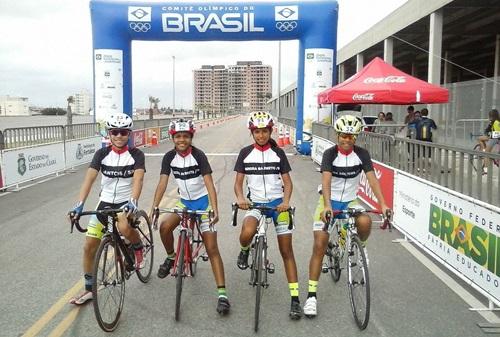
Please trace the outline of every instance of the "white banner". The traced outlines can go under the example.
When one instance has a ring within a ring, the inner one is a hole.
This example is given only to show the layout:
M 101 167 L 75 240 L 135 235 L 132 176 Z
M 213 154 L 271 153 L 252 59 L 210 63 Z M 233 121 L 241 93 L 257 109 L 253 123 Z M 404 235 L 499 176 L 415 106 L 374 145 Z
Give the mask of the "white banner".
M 324 151 L 329 148 L 335 145 L 334 144 L 334 143 L 323 138 L 315 136 L 313 136 L 312 149 L 311 154 L 311 158 L 317 163 L 321 165 L 321 163 Z
M 64 170 L 64 145 L 62 142 L 57 144 L 43 145 L 35 147 L 12 150 L 3 150 L 3 163 L 4 185 L 8 186 Z
M 65 147 L 65 152 L 66 168 L 71 168 L 91 161 L 96 151 L 101 148 L 101 136 L 96 136 L 92 137 L 83 139 L 70 141 L 66 142 Z
M 394 197 L 394 220 L 397 226 L 418 242 L 439 259 L 495 299 L 500 302 L 500 210 L 492 206 L 481 205 L 476 201 L 458 193 L 414 178 L 407 174 L 397 170 Z
M 304 72 L 304 99 L 303 106 L 304 126 L 303 128 L 304 132 L 312 133 L 312 122 L 317 121 L 327 123 L 330 117 L 330 106 L 319 108 L 317 97 L 319 93 L 331 87 L 333 82 L 334 53 L 333 49 L 311 48 L 305 49 Z M 308 136 L 304 135 L 304 140 L 308 142 Z
M 95 101 L 95 109 L 96 121 L 100 122 L 106 118 L 110 113 L 123 112 L 123 51 L 111 49 L 94 49 L 94 67 Z

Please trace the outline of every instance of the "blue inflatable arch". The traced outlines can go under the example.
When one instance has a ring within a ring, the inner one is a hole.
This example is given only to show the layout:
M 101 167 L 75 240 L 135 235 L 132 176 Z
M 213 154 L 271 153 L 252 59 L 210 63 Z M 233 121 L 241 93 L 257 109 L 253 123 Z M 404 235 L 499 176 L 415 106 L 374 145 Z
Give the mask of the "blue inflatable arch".
M 338 6 L 335 0 L 243 3 L 239 2 L 215 3 L 172 3 L 120 2 L 105 0 L 94 0 L 90 2 L 94 56 L 94 106 L 97 118 L 101 119 L 111 112 L 121 112 L 132 113 L 131 40 L 162 41 L 201 41 L 290 40 L 299 39 L 299 55 L 297 93 L 297 143 L 300 153 L 310 154 L 310 134 L 313 121 L 321 120 L 329 113 L 318 108 L 316 99 L 317 93 L 332 86 L 336 79 L 335 66 Z

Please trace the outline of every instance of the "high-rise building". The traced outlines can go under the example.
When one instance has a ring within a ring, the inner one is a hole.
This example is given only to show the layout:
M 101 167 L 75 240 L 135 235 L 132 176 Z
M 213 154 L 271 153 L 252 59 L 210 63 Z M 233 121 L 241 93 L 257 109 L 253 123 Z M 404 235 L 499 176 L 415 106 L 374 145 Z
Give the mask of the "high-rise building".
M 30 116 L 31 114 L 29 108 L 28 97 L 14 97 L 7 95 L 0 95 L 0 116 Z
M 200 69 L 194 70 L 194 112 L 201 111 L 218 114 L 216 115 L 227 114 L 246 113 L 252 111 L 265 110 L 266 106 L 266 101 L 271 97 L 272 87 L 272 68 L 266 65 L 262 65 L 262 61 L 238 61 L 236 65 L 231 65 L 227 68 L 222 65 L 210 66 L 212 65 L 205 65 Z
M 238 61 L 236 65 L 229 66 L 229 85 L 228 89 L 229 101 L 229 106 L 230 112 L 239 113 L 247 113 L 253 111 L 266 110 L 266 101 L 272 97 L 272 67 L 267 65 L 263 65 L 261 61 Z
M 227 106 L 228 98 L 227 94 L 228 72 L 224 65 L 203 65 L 201 69 L 194 70 L 193 75 L 194 73 L 194 105 L 193 109 L 195 113 L 202 111 L 211 115 L 221 115 L 227 111 Z
M 72 113 L 75 114 L 90 114 L 90 113 L 93 108 L 93 96 L 91 93 L 86 90 L 82 90 L 81 92 L 74 94 L 74 102 L 72 105 Z

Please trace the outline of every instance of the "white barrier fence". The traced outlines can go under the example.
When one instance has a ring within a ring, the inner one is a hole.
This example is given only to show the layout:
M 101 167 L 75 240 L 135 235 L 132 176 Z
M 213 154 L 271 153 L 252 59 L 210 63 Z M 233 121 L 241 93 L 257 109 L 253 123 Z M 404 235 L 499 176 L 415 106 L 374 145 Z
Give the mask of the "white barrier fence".
M 0 150 L 0 190 L 6 189 L 32 180 L 59 173 L 83 164 L 89 163 L 98 149 L 102 147 L 102 138 L 99 134 L 94 136 L 73 140 L 61 141 L 40 145 L 31 145 L 23 147 Z M 134 146 L 152 146 L 156 145 L 160 142 L 168 140 L 168 125 L 162 125 L 144 129 L 134 130 L 131 135 Z M 238 116 L 232 116 L 211 120 L 205 120 L 197 121 L 196 124 L 199 130 L 222 123 Z
M 500 208 L 480 201 L 425 180 L 400 170 L 393 169 L 373 160 L 376 173 L 379 169 L 378 175 L 383 174 L 379 178 L 385 199 L 392 192 L 391 198 L 393 202 L 394 220 L 394 226 L 414 243 L 440 263 L 486 297 L 489 301 L 489 308 L 493 308 L 493 303 L 500 307 Z M 312 151 L 311 156 L 316 163 L 321 164 L 322 156 L 325 150 L 334 145 L 333 142 L 313 135 Z M 361 199 L 369 204 L 377 203 L 372 196 L 365 194 L 361 187 L 358 194 Z
M 394 221 L 397 228 L 438 261 L 487 297 L 490 301 L 500 305 L 500 209 L 496 207 L 471 198 L 401 171 L 397 170 L 395 175 L 394 194 Z

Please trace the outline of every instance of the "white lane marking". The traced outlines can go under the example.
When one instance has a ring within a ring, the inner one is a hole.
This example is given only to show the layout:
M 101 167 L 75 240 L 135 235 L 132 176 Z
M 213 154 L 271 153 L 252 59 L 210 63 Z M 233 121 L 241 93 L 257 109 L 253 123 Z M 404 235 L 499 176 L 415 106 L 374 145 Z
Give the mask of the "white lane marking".
M 465 301 L 470 307 L 475 308 L 484 307 L 483 303 L 482 303 L 472 294 L 441 269 L 432 261 L 422 253 L 409 242 L 405 241 L 402 241 L 401 244 L 406 249 L 435 275 L 446 285 Z M 477 311 L 481 316 L 491 323 L 500 323 L 500 319 L 493 312 L 483 311 Z
M 240 154 L 238 153 L 205 153 L 206 156 L 237 156 Z M 163 153 L 145 153 L 145 156 L 148 157 L 160 157 L 166 155 Z M 287 156 L 293 156 L 296 154 L 290 153 L 286 153 Z

